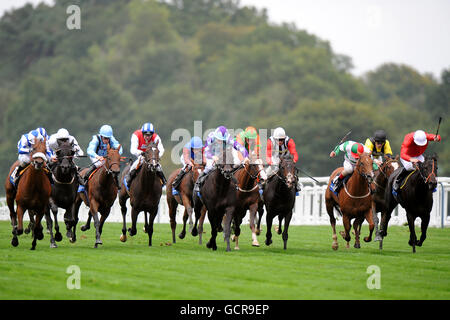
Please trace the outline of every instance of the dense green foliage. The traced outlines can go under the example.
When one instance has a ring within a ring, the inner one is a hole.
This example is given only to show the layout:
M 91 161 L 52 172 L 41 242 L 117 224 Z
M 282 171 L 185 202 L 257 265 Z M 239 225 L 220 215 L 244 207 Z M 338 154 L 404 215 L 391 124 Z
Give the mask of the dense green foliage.
M 378 242 L 362 243 L 360 249 L 353 248 L 353 235 L 350 249 L 345 249 L 345 241 L 339 236 L 340 249 L 332 251 L 331 226 L 289 226 L 288 249 L 284 251 L 281 235 L 274 234 L 272 246 L 268 247 L 264 244 L 265 226 L 260 237 L 261 247 L 257 248 L 251 246 L 251 235 L 247 225 L 243 227 L 239 243 L 240 251 L 225 252 L 225 243 L 218 241 L 218 250 L 214 253 L 203 245 L 198 245 L 198 239 L 188 234 L 184 240 L 178 239 L 176 244 L 168 245 L 171 238 L 170 225 L 157 223 L 153 237 L 154 247 L 148 247 L 148 236 L 142 232 L 142 224 L 138 225 L 138 234 L 124 243 L 119 241 L 122 225 L 118 223 L 106 223 L 102 235 L 103 246 L 94 250 L 95 231 L 78 232 L 78 241 L 72 245 L 65 237 L 55 250 L 50 248 L 48 234 L 39 242 L 35 251 L 30 251 L 31 235 L 21 235 L 17 249 L 10 245 L 11 229 L 9 222 L 0 221 L 0 299 L 34 300 L 45 299 L 57 300 L 66 299 L 101 300 L 105 299 L 194 300 L 291 300 L 314 299 L 387 299 L 391 300 L 416 299 L 422 300 L 437 299 L 448 300 L 450 296 L 450 253 L 448 249 L 449 229 L 430 228 L 423 246 L 414 255 L 408 243 L 409 235 L 408 227 L 391 227 L 382 252 L 378 248 Z M 67 285 L 70 274 L 65 272 L 70 265 L 78 266 L 81 272 L 80 283 L 81 289 L 68 290 Z M 372 264 L 380 268 L 380 289 L 368 289 L 366 284 L 370 275 L 367 271 Z M 209 224 L 205 224 L 205 240 L 210 238 Z M 361 232 L 365 235 L 369 232 L 365 223 Z M 342 223 L 338 223 L 337 230 L 343 230 Z
M 176 0 L 172 1 L 106 0 L 57 0 L 53 6 L 42 4 L 34 8 L 30 5 L 5 13 L 0 22 L 0 168 L 5 174 L 16 157 L 16 144 L 21 134 L 42 125 L 51 133 L 65 126 L 78 140 L 84 150 L 93 134 L 105 123 L 111 124 L 127 155 L 132 132 L 148 121 L 153 122 L 167 150 L 163 158 L 163 168 L 168 173 L 176 167 L 171 161 L 170 150 L 180 141 L 171 141 L 171 134 L 175 128 L 186 128 L 193 134 L 194 120 L 203 120 L 203 130 L 223 124 L 236 129 L 250 125 L 270 129 L 284 125 L 288 135 L 295 139 L 300 156 L 300 165 L 315 175 L 328 175 L 343 159 L 328 159 L 329 152 L 346 132 L 352 129 L 351 140 L 363 141 L 377 129 L 382 128 L 387 131 L 394 153 L 398 154 L 404 134 L 420 128 L 430 132 L 436 131 L 437 117 L 444 116 L 441 132 L 444 142 L 430 145 L 429 150 L 438 152 L 440 159 L 439 175 L 450 175 L 450 145 L 446 141 L 450 133 L 445 117 L 450 107 L 450 69 L 443 70 L 440 80 L 421 74 L 407 65 L 385 64 L 361 78 L 351 75 L 352 58 L 335 53 L 329 43 L 291 24 L 273 25 L 264 11 L 241 6 L 237 0 Z M 81 30 L 67 30 L 66 25 L 66 7 L 77 3 L 81 9 Z

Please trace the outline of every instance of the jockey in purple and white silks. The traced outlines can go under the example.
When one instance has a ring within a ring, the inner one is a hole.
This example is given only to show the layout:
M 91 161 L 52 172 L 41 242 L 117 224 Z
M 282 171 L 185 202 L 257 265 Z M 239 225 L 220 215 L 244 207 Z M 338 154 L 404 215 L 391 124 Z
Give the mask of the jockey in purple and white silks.
M 209 172 L 213 171 L 215 163 L 219 160 L 217 155 L 221 154 L 224 150 L 224 148 L 232 148 L 241 153 L 244 159 L 248 158 L 248 153 L 244 146 L 243 146 L 233 139 L 229 133 L 226 127 L 220 125 L 215 131 L 210 133 L 207 138 L 205 146 L 206 165 L 204 171 L 200 175 L 197 180 L 194 187 L 194 192 L 199 192 L 201 187 Z M 238 165 L 240 161 L 237 155 L 233 154 L 233 164 Z

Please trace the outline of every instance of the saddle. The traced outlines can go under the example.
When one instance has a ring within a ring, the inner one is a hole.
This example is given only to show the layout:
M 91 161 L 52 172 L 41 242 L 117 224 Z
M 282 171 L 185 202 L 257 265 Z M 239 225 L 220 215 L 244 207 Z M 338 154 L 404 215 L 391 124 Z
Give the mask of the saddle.
M 9 177 L 9 180 L 11 184 L 12 184 L 14 188 L 17 188 L 17 186 L 19 182 L 21 177 L 25 172 L 31 165 L 32 164 L 28 164 L 26 167 L 19 171 L 17 181 L 17 183 L 14 183 L 14 179 L 17 174 L 17 170 L 18 170 L 20 166 L 18 166 L 14 169 Z M 47 175 L 50 171 L 47 168 L 43 168 L 44 171 Z

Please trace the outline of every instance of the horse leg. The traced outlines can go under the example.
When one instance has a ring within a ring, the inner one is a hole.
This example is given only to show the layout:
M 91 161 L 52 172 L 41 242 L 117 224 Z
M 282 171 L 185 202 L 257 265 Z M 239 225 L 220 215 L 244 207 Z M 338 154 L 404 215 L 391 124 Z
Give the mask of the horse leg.
M 285 219 L 285 223 L 282 235 L 282 237 L 284 244 L 284 250 L 288 249 L 287 248 L 288 234 L 288 230 L 291 218 L 292 218 L 292 211 L 291 211 L 286 215 Z
M 148 233 L 149 224 L 147 216 L 147 212 L 144 211 L 144 227 L 143 229 L 144 233 Z
M 103 212 L 101 212 L 100 222 L 99 226 L 99 230 L 100 236 L 101 236 L 104 224 L 106 220 L 110 213 L 110 207 L 109 209 Z
M 50 207 L 47 207 L 45 211 L 45 217 L 47 225 L 47 231 L 49 232 L 50 236 L 50 248 L 57 248 L 53 234 L 53 222 L 50 215 Z
M 265 244 L 268 246 L 272 244 L 272 231 L 271 233 L 272 223 L 273 219 L 272 212 L 268 211 L 266 217 L 266 225 L 267 229 L 266 236 Z
M 353 228 L 355 232 L 355 241 L 354 248 L 360 249 L 358 248 L 362 247 L 360 245 L 360 238 L 361 226 L 364 220 L 364 217 L 359 217 L 355 219 L 353 224 Z
M 332 228 L 332 240 L 333 238 L 332 244 L 332 248 L 333 250 L 337 250 L 338 248 L 337 236 L 336 231 L 336 220 L 334 216 L 334 207 L 331 202 L 327 201 L 326 204 L 326 209 L 330 219 L 330 223 Z
M 235 228 L 234 232 L 235 238 L 235 250 L 240 250 L 239 245 L 239 238 L 241 230 L 240 226 L 242 222 L 242 219 L 245 215 L 245 210 L 244 212 L 240 212 L 236 214 L 235 223 L 234 221 Z
M 80 204 L 81 206 L 82 200 L 81 198 L 78 194 L 72 206 L 71 210 L 72 220 L 70 221 L 66 221 L 66 228 L 67 232 L 66 235 L 71 243 L 75 243 L 76 241 L 76 227 L 79 220 L 78 216 L 79 212 Z
M 279 236 L 282 232 L 282 222 L 283 218 L 281 214 L 278 215 L 279 224 L 276 230 L 277 234 L 279 234 Z
M 218 214 L 215 212 L 208 211 L 208 218 L 210 222 L 211 226 L 211 236 L 210 240 L 206 243 L 207 248 L 211 249 L 215 251 L 217 248 L 216 240 L 219 224 L 220 226 L 221 221 L 215 217 Z
M 127 231 L 126 226 L 126 215 L 127 211 L 126 202 L 127 198 L 119 197 L 119 202 L 121 209 L 122 219 L 123 217 L 122 235 L 120 236 L 120 240 L 121 242 L 125 242 L 127 241 L 127 237 L 126 232 Z
M 199 221 L 198 231 L 199 237 L 199 245 L 203 244 L 202 243 L 203 226 L 206 215 L 206 207 L 202 207 L 201 211 L 201 215 Z
M 152 247 L 152 237 L 154 229 L 154 220 L 157 214 L 158 210 L 158 206 L 157 206 L 153 208 L 152 208 L 149 213 L 149 224 L 147 230 L 149 242 L 148 241 L 148 246 Z
M 380 234 L 379 227 L 379 222 L 378 216 L 376 211 L 376 207 L 375 203 L 372 203 L 372 213 L 375 230 L 375 236 L 374 241 L 378 241 L 382 240 L 382 238 Z M 367 221 L 367 218 L 366 219 Z
M 261 231 L 261 223 L 262 217 L 264 213 L 264 206 L 262 202 L 258 202 L 258 218 L 257 222 L 256 235 L 260 235 Z
M 415 227 L 414 223 L 415 219 L 410 213 L 407 213 L 407 219 L 410 232 L 410 239 L 408 243 L 413 249 L 413 253 L 417 252 L 415 247 L 417 242 L 417 239 L 415 231 Z
M 225 215 L 223 221 L 224 223 L 223 227 L 224 241 L 226 242 L 227 246 L 226 250 L 227 252 L 231 251 L 230 246 L 231 226 L 231 221 L 233 217 L 233 208 L 228 207 L 225 211 Z
M 364 241 L 366 242 L 370 242 L 372 239 L 372 235 L 376 224 L 377 225 L 378 225 L 378 221 L 375 225 L 375 223 L 373 220 L 374 215 L 371 215 L 371 211 L 370 209 L 366 212 L 365 216 L 365 220 L 366 219 L 369 225 L 369 235 L 368 237 L 364 237 Z M 376 213 L 375 216 L 376 218 Z M 360 228 L 361 230 L 361 225 Z
M 20 225 L 23 228 L 23 220 L 22 222 L 24 210 L 21 205 L 17 205 L 17 208 L 15 213 L 15 217 L 11 218 L 14 220 L 13 230 L 12 231 L 13 237 L 11 241 L 12 246 L 17 247 L 19 243 L 18 238 L 18 236 L 22 234 L 23 230 L 22 228 L 22 232 L 20 232 L 19 227 Z
M 99 244 L 101 245 L 103 244 L 101 240 L 99 228 L 100 226 L 100 224 L 98 216 L 98 205 L 97 203 L 93 198 L 90 204 L 90 217 L 92 217 L 94 221 L 94 225 L 96 232 L 96 240 L 94 246 L 94 248 L 97 248 Z
M 136 228 L 138 214 L 141 212 L 134 208 L 136 207 L 132 207 L 131 214 L 132 222 L 132 226 L 128 230 L 130 236 L 133 236 L 137 234 L 137 226 Z M 148 233 L 148 223 L 145 227 Z M 146 215 L 146 212 L 143 213 Z
M 178 204 L 175 199 L 171 198 L 170 197 L 170 201 L 168 197 L 167 203 L 168 201 L 169 214 L 170 224 L 172 235 L 172 242 L 175 243 L 176 243 L 176 237 L 175 235 L 177 222 L 176 224 L 176 216 Z M 180 237 L 182 240 L 181 236 L 181 233 L 180 232 Z
M 349 216 L 343 215 L 343 223 L 345 231 L 341 231 L 340 234 L 344 239 L 347 243 L 345 248 L 349 249 L 349 245 L 351 238 L 350 234 L 351 224 Z
M 62 241 L 62 234 L 60 233 L 58 219 L 57 220 L 58 209 L 55 210 L 57 211 L 52 211 L 54 217 L 55 229 L 55 240 L 58 242 Z
M 92 217 L 91 210 L 89 210 L 89 212 L 87 220 L 85 225 L 81 226 L 81 231 L 86 231 L 90 229 L 90 225 Z
M 37 242 L 37 240 L 42 240 L 44 236 L 43 233 L 43 228 L 41 224 L 41 222 L 43 215 L 42 213 L 36 213 L 36 218 L 33 230 L 33 235 L 34 233 L 31 250 L 35 250 Z
M 185 208 L 183 216 L 183 228 L 181 232 L 178 236 L 180 239 L 184 239 L 186 234 L 186 224 L 189 217 L 189 214 L 186 207 Z
M 250 213 L 250 224 L 249 226 L 251 230 L 252 234 L 252 246 L 259 247 L 260 245 L 257 238 L 257 229 L 255 226 L 255 222 L 257 214 L 258 204 L 249 207 Z
M 421 235 L 420 239 L 417 243 L 417 246 L 422 246 L 422 245 L 426 238 L 427 229 L 429 224 L 430 216 L 431 215 L 427 214 L 426 215 L 421 217 Z

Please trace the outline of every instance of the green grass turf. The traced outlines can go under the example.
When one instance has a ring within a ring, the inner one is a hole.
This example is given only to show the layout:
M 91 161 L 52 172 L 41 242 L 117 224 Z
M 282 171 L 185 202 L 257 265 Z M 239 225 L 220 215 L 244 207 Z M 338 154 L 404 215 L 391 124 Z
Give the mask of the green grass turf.
M 203 300 L 216 299 L 251 300 L 268 299 L 272 300 L 291 299 L 450 299 L 450 229 L 429 228 L 428 237 L 423 246 L 414 255 L 408 244 L 409 232 L 407 227 L 390 227 L 382 252 L 378 248 L 378 242 L 362 243 L 360 249 L 353 248 L 353 236 L 350 249 L 346 249 L 344 240 L 339 236 L 339 251 L 331 250 L 331 226 L 291 226 L 289 230 L 288 250 L 283 250 L 281 235 L 274 234 L 273 243 L 269 248 L 264 244 L 265 226 L 259 240 L 262 247 L 256 248 L 251 246 L 251 236 L 248 226 L 244 224 L 240 241 L 240 251 L 225 252 L 222 234 L 218 234 L 218 250 L 214 252 L 206 248 L 205 243 L 209 239 L 210 229 L 207 224 L 203 246 L 198 246 L 198 239 L 188 234 L 184 240 L 177 239 L 177 244 L 165 245 L 172 240 L 169 224 L 154 225 L 153 247 L 148 247 L 148 237 L 142 230 L 142 225 L 138 225 L 138 234 L 124 243 L 120 242 L 121 224 L 106 222 L 102 236 L 103 246 L 93 249 L 95 237 L 93 226 L 85 233 L 78 231 L 78 242 L 72 245 L 65 236 L 56 249 L 50 249 L 48 233 L 38 244 L 36 251 L 31 251 L 31 235 L 19 236 L 19 247 L 11 247 L 11 229 L 9 221 L 0 221 L 0 299 L 157 299 L 172 300 L 176 299 Z M 69 276 L 66 272 L 69 265 L 78 265 L 81 271 L 81 289 L 68 290 L 66 282 Z M 368 289 L 366 283 L 369 276 L 366 269 L 371 265 L 377 265 L 381 271 L 381 289 Z M 364 224 L 363 236 L 369 231 Z M 340 223 L 337 230 L 344 229 Z

